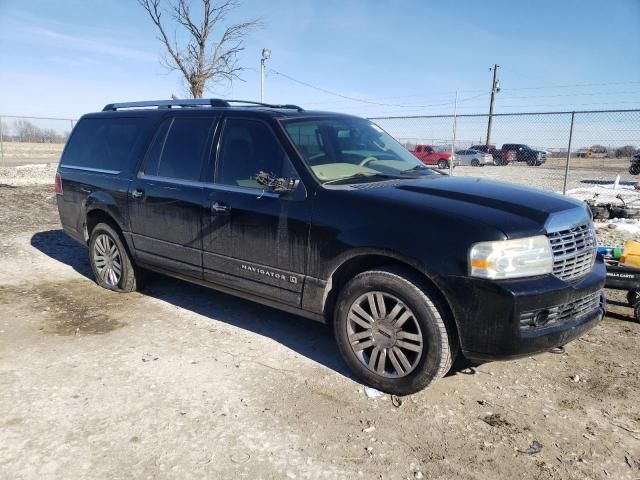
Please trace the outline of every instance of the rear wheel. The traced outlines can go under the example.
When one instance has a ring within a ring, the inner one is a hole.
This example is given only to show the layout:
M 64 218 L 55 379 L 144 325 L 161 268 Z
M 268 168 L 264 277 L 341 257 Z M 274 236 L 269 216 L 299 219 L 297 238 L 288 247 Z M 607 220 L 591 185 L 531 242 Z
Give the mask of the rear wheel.
M 636 164 L 632 164 L 629 169 L 629 173 L 633 175 L 637 175 L 640 174 L 640 165 Z
M 92 229 L 89 244 L 90 263 L 97 283 L 101 286 L 110 290 L 121 292 L 131 292 L 136 290 L 138 284 L 136 270 L 131 259 L 120 234 L 113 226 L 107 223 L 99 223 Z
M 419 391 L 445 375 L 450 368 L 457 351 L 457 342 L 453 328 L 447 328 L 448 310 L 444 307 L 430 289 L 411 279 L 400 270 L 382 268 L 357 274 L 342 290 L 337 301 L 334 318 L 334 332 L 342 357 L 357 377 L 363 382 L 388 393 L 406 395 Z
M 475 159 L 474 158 L 471 162 L 471 166 L 476 167 L 478 167 L 480 165 L 479 160 Z
M 442 160 L 439 160 L 437 164 L 439 169 L 445 169 L 449 168 L 449 162 L 445 160 L 441 159 Z

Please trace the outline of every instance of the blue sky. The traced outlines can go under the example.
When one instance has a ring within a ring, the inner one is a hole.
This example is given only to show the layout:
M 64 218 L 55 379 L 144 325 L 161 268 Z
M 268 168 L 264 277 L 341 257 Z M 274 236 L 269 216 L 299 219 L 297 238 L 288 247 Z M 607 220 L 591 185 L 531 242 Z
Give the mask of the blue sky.
M 214 86 L 207 95 L 257 100 L 259 51 L 265 46 L 273 51 L 268 67 L 300 80 L 343 95 L 388 105 L 351 101 L 314 90 L 270 72 L 266 80 L 266 101 L 296 103 L 309 108 L 349 112 L 364 115 L 452 113 L 453 91 L 459 90 L 459 112 L 474 113 L 487 111 L 492 64 L 498 62 L 502 90 L 496 99 L 496 112 L 621 108 L 640 107 L 640 0 L 593 1 L 551 0 L 524 1 L 316 0 L 243 0 L 235 18 L 264 17 L 265 26 L 251 34 L 239 62 L 246 67 L 244 82 Z M 134 0 L 28 0 L 0 0 L 0 114 L 76 117 L 110 102 L 187 96 L 179 75 L 167 72 L 157 61 L 163 50 L 145 13 Z

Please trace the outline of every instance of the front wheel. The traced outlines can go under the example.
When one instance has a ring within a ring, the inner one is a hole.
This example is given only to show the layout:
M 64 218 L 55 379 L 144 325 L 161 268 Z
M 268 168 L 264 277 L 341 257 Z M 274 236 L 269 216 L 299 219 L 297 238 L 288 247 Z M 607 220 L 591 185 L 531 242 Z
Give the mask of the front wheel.
M 403 395 L 414 393 L 428 386 L 446 374 L 450 368 L 457 351 L 457 343 L 453 328 L 448 328 L 445 322 L 449 318 L 446 309 L 429 288 L 411 279 L 400 270 L 382 268 L 357 274 L 342 290 L 337 301 L 334 317 L 334 332 L 341 355 L 358 379 L 378 389 L 392 394 Z
M 471 166 L 476 167 L 480 166 L 479 160 L 475 159 L 474 158 L 471 162 Z
M 640 303 L 640 291 L 631 290 L 627 292 L 627 301 L 629 305 L 629 306 L 634 307 L 639 303 Z
M 530 160 L 527 160 L 527 165 L 530 166 L 534 166 L 536 165 L 536 161 L 532 159 L 528 159 Z
M 449 162 L 445 160 L 439 160 L 437 165 L 439 169 L 448 169 L 449 167 Z
M 632 164 L 629 169 L 629 173 L 632 175 L 638 175 L 640 172 L 640 165 L 636 164 Z
M 107 223 L 99 223 L 92 229 L 89 244 L 90 263 L 97 283 L 101 286 L 110 290 L 121 292 L 131 292 L 136 290 L 138 282 L 137 281 L 136 270 L 119 233 L 113 226 Z

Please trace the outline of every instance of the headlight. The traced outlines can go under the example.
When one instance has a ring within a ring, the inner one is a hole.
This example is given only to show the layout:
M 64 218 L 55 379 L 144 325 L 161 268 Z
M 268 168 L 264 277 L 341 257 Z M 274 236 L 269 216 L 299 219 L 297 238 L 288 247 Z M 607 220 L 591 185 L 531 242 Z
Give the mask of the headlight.
M 472 246 L 469 253 L 470 276 L 492 279 L 507 279 L 541 275 L 551 273 L 553 269 L 553 256 L 548 238 L 542 235 L 520 239 L 499 241 L 481 242 Z

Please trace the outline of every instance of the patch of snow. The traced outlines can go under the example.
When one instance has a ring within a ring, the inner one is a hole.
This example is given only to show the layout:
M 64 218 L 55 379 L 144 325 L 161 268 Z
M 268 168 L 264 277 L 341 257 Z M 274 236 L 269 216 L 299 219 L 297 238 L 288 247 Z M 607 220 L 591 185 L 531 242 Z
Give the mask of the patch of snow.
M 622 184 L 616 185 L 614 183 L 607 184 L 595 185 L 591 187 L 584 187 L 568 190 L 567 194 L 572 197 L 583 201 L 592 200 L 596 205 L 611 204 L 615 205 L 640 206 L 640 190 L 636 190 L 634 185 Z
M 640 238 L 640 221 L 636 219 L 632 219 L 624 218 L 620 219 L 615 217 L 614 219 L 610 219 L 603 223 L 604 226 L 615 225 L 615 229 L 618 230 L 638 235 Z
M 384 393 L 374 388 L 370 387 L 365 387 L 364 391 L 365 391 L 366 396 L 369 398 L 376 398 L 380 397 L 384 395 Z
M 57 166 L 56 162 L 47 164 L 32 164 L 16 166 L 0 166 L 0 185 L 18 186 L 41 185 L 53 184 Z

